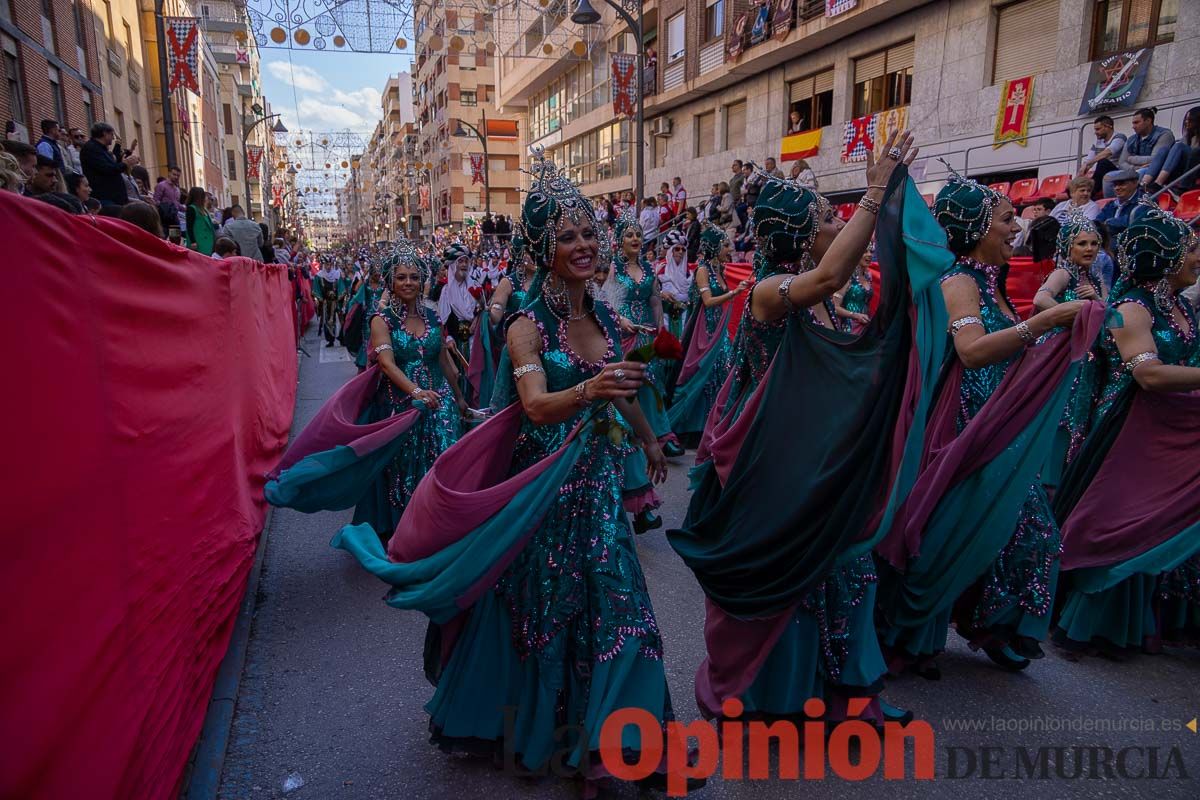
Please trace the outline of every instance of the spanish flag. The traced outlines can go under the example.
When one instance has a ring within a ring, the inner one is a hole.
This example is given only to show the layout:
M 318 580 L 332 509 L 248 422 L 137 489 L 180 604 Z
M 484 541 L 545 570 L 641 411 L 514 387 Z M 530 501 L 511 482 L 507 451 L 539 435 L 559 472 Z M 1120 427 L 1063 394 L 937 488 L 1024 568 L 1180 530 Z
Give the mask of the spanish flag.
M 782 148 L 781 161 L 792 161 L 812 157 L 818 154 L 821 136 L 821 129 L 818 129 L 784 137 L 782 141 Z

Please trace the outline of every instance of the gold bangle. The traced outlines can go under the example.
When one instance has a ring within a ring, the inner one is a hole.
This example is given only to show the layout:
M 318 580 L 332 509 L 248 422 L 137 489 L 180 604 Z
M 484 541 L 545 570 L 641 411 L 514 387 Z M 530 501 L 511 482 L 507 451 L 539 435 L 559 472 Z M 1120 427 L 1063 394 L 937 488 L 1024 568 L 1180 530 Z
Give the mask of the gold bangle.
M 575 385 L 575 401 L 578 406 L 583 407 L 587 406 L 589 402 L 586 396 L 586 387 L 589 379 L 580 382 Z
M 864 195 L 856 205 L 861 209 L 875 215 L 878 215 L 881 209 L 881 205 L 879 202 Z

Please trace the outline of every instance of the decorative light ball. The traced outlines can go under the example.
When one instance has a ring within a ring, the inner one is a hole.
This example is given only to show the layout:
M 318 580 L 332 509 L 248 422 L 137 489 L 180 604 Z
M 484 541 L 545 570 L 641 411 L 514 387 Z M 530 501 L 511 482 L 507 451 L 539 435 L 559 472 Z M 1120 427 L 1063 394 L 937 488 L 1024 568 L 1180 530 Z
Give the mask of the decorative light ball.
M 451 37 L 449 45 L 450 49 L 456 52 L 461 52 L 465 47 L 465 40 L 461 37 L 456 35 Z
M 333 36 L 333 42 L 336 47 L 341 48 L 345 46 L 346 42 L 345 38 L 341 34 Z
M 270 37 L 273 42 L 277 44 L 281 44 L 285 42 L 287 38 L 287 34 L 285 30 L 280 27 L 275 27 L 270 32 Z
M 346 161 L 344 159 L 341 163 L 341 167 L 343 168 L 347 168 L 350 164 Z
M 301 28 L 294 31 L 293 38 L 296 43 L 302 46 L 307 45 L 311 39 L 310 34 L 305 29 Z
M 581 40 L 574 42 L 571 49 L 574 55 L 578 57 L 584 57 L 587 53 L 587 44 Z
M 405 38 L 401 37 L 396 39 L 395 44 L 398 50 L 404 50 L 408 47 L 408 43 Z
M 485 49 L 488 54 L 493 54 L 496 49 L 496 44 L 492 41 L 488 41 L 485 45 Z
M 244 29 L 239 29 L 234 32 L 234 38 L 239 42 L 243 42 L 247 39 L 247 35 Z
M 302 146 L 303 145 L 303 141 L 301 138 L 297 138 L 294 143 L 298 147 Z
M 428 44 L 429 49 L 435 51 L 439 51 L 443 48 L 444 44 L 442 37 L 435 35 L 430 38 Z
M 544 54 L 549 55 L 553 54 L 553 49 L 554 49 L 552 45 L 548 43 L 545 43 L 542 48 Z

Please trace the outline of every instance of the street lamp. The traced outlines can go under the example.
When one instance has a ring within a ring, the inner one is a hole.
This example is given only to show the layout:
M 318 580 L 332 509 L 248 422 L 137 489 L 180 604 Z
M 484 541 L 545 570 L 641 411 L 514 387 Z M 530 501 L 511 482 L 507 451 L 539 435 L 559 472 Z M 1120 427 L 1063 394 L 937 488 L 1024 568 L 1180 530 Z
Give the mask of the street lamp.
M 644 72 L 646 65 L 646 56 L 643 29 L 643 18 L 642 3 L 638 4 L 637 18 L 632 17 L 624 8 L 621 3 L 614 0 L 604 0 L 628 26 L 635 37 L 637 44 L 637 74 L 638 86 L 635 123 L 636 127 L 635 142 L 635 202 L 640 204 L 644 195 L 644 155 L 645 145 L 644 122 Z M 600 21 L 601 16 L 592 6 L 588 0 L 579 0 L 576 9 L 570 17 L 572 22 L 578 25 L 594 25 Z
M 467 137 L 473 134 L 480 142 L 483 149 L 483 179 L 485 198 L 485 211 L 490 219 L 491 213 L 489 175 L 489 160 L 486 136 L 476 127 L 459 119 L 454 133 L 455 137 Z M 486 111 L 482 111 L 482 122 L 486 132 Z

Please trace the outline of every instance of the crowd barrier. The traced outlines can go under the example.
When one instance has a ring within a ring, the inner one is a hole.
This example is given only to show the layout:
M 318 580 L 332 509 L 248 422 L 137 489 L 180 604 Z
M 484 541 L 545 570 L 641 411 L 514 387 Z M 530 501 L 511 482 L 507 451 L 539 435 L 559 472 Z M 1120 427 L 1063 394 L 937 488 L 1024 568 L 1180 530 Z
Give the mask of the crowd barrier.
M 265 515 L 264 477 L 284 450 L 293 413 L 297 372 L 294 292 L 285 267 L 244 259 L 215 260 L 181 249 L 118 220 L 69 215 L 45 204 L 0 191 L 0 239 L 4 241 L 6 386 L 2 401 L 3 439 L 10 447 L 4 481 L 3 640 L 7 642 L 0 663 L 0 797 L 164 800 L 177 795 L 187 760 L 202 726 L 219 663 L 227 649 Z

